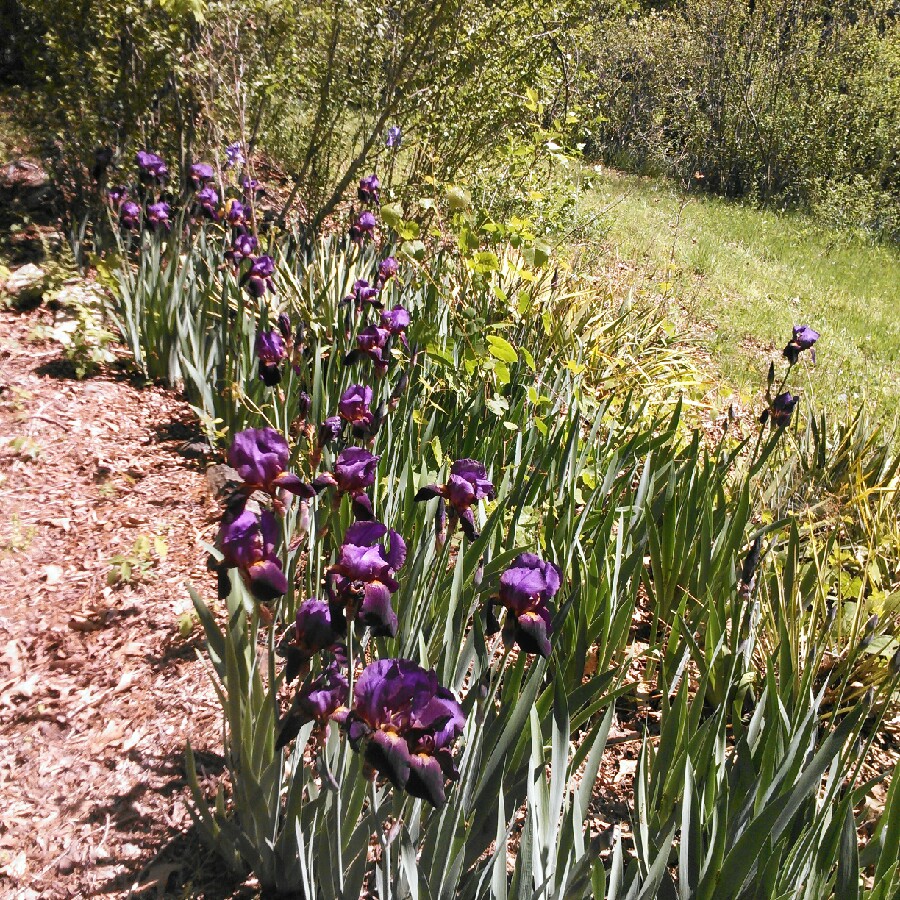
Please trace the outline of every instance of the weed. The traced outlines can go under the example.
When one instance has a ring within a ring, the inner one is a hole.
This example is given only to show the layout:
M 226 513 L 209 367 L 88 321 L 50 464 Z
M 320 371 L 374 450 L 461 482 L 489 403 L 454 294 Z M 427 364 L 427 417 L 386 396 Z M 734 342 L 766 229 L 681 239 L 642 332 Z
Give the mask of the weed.
M 25 459 L 36 461 L 39 457 L 43 449 L 40 444 L 30 437 L 26 435 L 21 435 L 12 439 L 8 445 L 15 454 Z
M 160 534 L 153 537 L 145 535 L 138 535 L 131 549 L 127 553 L 117 554 L 110 559 L 110 566 L 107 576 L 107 582 L 109 586 L 138 583 L 147 580 L 154 566 L 165 559 L 168 550 L 166 541 Z
M 23 526 L 20 518 L 17 513 L 13 513 L 11 519 L 11 533 L 9 538 L 0 545 L 0 556 L 9 554 L 10 555 L 27 550 L 30 546 L 36 534 L 36 526 Z

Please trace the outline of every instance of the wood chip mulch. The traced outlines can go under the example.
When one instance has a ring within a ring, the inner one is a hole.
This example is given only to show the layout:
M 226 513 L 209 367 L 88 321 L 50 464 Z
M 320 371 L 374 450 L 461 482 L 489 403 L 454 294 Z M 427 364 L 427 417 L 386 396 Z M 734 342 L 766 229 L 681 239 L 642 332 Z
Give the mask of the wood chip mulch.
M 187 582 L 209 597 L 213 589 L 201 544 L 214 538 L 218 509 L 207 486 L 203 465 L 177 454 L 191 433 L 191 410 L 162 388 L 136 386 L 126 378 L 108 374 L 83 381 L 73 380 L 57 346 L 34 339 L 35 328 L 49 313 L 40 310 L 27 314 L 0 312 L 0 798 L 0 895 L 9 899 L 152 896 L 233 896 L 233 892 L 193 834 L 185 803 L 184 746 L 189 739 L 210 779 L 222 772 L 220 714 L 208 674 L 197 658 L 201 630 L 191 618 Z

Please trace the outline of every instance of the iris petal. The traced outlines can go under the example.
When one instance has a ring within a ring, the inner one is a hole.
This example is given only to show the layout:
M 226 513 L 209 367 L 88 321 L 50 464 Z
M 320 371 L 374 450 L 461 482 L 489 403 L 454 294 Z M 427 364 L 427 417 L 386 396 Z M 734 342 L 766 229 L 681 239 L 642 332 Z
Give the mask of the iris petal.
M 444 773 L 438 760 L 433 756 L 422 754 L 414 754 L 410 757 L 408 777 L 405 788 L 410 795 L 425 800 L 437 809 L 442 808 L 446 802 L 446 796 L 444 790 Z
M 409 777 L 411 760 L 406 741 L 402 736 L 393 732 L 387 732 L 379 729 L 373 733 L 366 747 L 365 758 L 373 767 L 386 777 L 397 787 L 402 788 L 406 786 Z
M 365 625 L 371 628 L 374 634 L 384 636 L 393 637 L 397 634 L 398 622 L 397 616 L 391 605 L 391 594 L 387 587 L 379 581 L 374 581 L 365 586 L 364 598 L 359 610 L 359 620 Z

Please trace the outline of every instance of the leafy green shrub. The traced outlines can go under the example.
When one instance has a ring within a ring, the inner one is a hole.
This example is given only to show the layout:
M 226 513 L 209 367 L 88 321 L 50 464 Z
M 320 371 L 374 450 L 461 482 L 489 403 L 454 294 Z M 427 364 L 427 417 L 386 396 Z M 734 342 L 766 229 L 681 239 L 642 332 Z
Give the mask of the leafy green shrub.
M 896 206 L 900 183 L 897 161 L 900 32 L 889 3 L 816 5 L 800 1 L 735 4 L 722 0 L 695 0 L 621 18 L 613 27 L 597 28 L 582 86 L 591 149 L 630 167 L 660 167 L 679 176 L 687 186 L 781 204 L 801 204 L 818 208 L 826 218 L 896 239 Z

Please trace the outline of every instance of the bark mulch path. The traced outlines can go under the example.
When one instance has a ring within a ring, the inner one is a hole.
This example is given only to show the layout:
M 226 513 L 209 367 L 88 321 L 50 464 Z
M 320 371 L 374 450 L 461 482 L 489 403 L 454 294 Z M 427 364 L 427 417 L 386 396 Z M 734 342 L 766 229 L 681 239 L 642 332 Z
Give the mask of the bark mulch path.
M 108 375 L 82 381 L 71 380 L 57 346 L 34 339 L 34 329 L 48 313 L 40 310 L 28 314 L 0 313 L 0 733 L 0 896 L 12 898 L 63 898 L 109 896 L 231 896 L 233 892 L 194 837 L 185 803 L 183 752 L 189 738 L 210 778 L 222 771 L 220 713 L 206 671 L 197 658 L 201 631 L 191 620 L 187 582 L 208 595 L 212 589 L 201 544 L 214 536 L 218 509 L 207 486 L 203 465 L 178 456 L 178 449 L 190 435 L 191 410 L 167 392 Z M 110 586 L 108 574 L 125 575 L 131 575 Z

